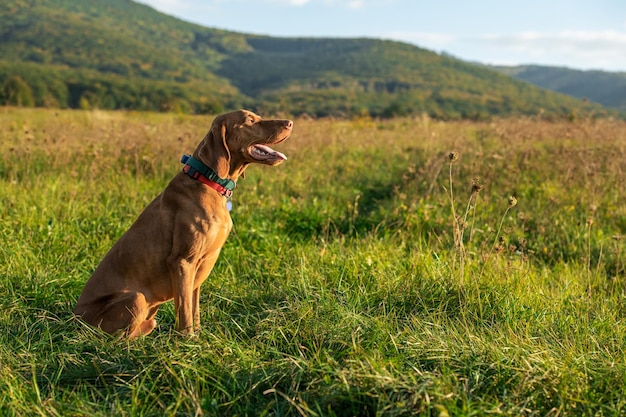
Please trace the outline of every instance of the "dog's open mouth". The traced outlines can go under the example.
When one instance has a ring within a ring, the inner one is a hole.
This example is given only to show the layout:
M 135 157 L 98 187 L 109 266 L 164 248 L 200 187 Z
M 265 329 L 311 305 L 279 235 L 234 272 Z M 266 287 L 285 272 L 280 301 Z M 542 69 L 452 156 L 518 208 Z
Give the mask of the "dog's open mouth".
M 287 159 L 285 155 L 279 152 L 274 150 L 268 146 L 260 144 L 256 144 L 249 147 L 248 150 L 250 156 L 257 161 L 261 162 L 270 163 L 274 163 L 281 162 Z

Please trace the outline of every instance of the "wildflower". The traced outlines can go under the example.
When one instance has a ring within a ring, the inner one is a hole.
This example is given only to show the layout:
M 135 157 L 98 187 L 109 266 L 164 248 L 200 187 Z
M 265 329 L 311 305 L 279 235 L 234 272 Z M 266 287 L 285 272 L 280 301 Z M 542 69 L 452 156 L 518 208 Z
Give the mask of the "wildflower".
M 515 207 L 517 204 L 517 200 L 515 196 L 509 196 L 508 201 L 508 207 L 511 208 Z
M 456 162 L 459 158 L 459 154 L 457 152 L 451 151 L 448 156 L 450 164 Z

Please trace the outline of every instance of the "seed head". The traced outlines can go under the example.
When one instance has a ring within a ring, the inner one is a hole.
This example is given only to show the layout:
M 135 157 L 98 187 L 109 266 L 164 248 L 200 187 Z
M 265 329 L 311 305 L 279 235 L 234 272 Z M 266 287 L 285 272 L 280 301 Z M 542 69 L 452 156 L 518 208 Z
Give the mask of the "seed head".
M 517 204 L 517 200 L 515 196 L 509 196 L 508 201 L 508 207 L 511 208 L 516 206 Z
M 482 190 L 483 186 L 480 182 L 480 179 L 478 178 L 474 178 L 472 181 L 472 194 L 477 194 Z
M 450 164 L 456 162 L 459 158 L 459 154 L 457 152 L 451 151 L 448 156 Z

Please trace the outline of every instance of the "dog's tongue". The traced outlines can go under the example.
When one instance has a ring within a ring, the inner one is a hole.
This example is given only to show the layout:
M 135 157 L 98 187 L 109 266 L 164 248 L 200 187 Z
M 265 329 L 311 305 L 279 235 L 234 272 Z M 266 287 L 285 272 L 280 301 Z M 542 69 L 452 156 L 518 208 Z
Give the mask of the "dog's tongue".
M 280 160 L 282 161 L 288 159 L 285 155 L 265 145 L 257 144 L 252 147 L 251 151 L 251 155 L 256 159 L 262 161 L 272 160 L 276 161 Z

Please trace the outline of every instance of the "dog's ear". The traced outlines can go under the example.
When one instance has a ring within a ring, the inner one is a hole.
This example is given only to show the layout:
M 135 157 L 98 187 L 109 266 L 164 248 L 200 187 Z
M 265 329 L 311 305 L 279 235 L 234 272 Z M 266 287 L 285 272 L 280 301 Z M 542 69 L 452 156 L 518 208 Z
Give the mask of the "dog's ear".
M 228 176 L 230 169 L 230 164 L 231 156 L 227 141 L 227 131 L 226 122 L 218 123 L 216 120 L 211 128 L 203 140 L 198 148 L 198 155 L 202 161 L 216 172 L 219 177 L 224 178 Z

